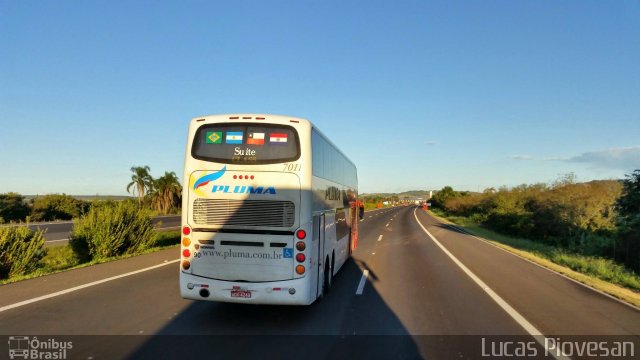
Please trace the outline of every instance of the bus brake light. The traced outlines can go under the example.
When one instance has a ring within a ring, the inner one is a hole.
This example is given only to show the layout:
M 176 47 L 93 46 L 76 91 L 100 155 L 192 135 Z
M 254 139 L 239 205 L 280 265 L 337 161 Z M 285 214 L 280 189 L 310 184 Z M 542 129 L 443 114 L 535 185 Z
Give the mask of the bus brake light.
M 301 229 L 296 232 L 296 237 L 301 240 L 305 239 L 306 237 L 306 231 L 302 229 Z
M 190 257 L 191 254 L 190 253 L 189 249 L 184 249 L 182 253 L 183 257 L 187 258 Z
M 302 253 L 298 253 L 296 256 L 296 260 L 301 263 L 305 261 L 306 258 L 304 254 Z
M 187 236 L 188 235 L 190 234 L 191 230 L 188 226 L 184 226 L 182 230 L 183 235 Z

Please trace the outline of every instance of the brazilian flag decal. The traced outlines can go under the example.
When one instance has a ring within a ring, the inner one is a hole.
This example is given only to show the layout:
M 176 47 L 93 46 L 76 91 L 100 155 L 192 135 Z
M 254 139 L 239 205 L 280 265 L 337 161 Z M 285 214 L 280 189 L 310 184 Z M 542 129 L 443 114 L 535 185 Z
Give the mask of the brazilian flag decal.
M 222 139 L 222 132 L 211 132 L 207 131 L 206 134 L 206 143 L 209 144 L 220 144 Z

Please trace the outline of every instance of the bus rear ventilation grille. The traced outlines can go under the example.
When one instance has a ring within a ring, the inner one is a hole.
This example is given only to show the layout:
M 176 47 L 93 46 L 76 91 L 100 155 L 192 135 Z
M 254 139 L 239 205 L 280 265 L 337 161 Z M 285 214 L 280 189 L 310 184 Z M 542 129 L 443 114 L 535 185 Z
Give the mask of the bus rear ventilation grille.
M 234 226 L 265 227 L 285 227 L 289 228 L 294 225 L 295 217 L 295 207 L 293 202 L 287 201 L 255 200 L 237 200 L 215 199 L 205 199 L 201 198 L 195 200 L 193 206 L 193 218 L 195 223 L 201 225 L 214 225 L 221 226 L 225 225 Z

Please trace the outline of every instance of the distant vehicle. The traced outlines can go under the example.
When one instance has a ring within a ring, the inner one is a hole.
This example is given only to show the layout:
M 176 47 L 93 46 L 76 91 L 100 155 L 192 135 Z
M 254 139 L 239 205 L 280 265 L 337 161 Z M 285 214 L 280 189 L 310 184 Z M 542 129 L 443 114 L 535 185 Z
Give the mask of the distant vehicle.
M 185 157 L 182 223 L 182 240 L 180 270 L 180 295 L 187 299 L 263 304 L 285 304 L 308 305 L 324 295 L 332 285 L 334 275 L 341 268 L 357 245 L 358 234 L 357 207 L 357 171 L 355 165 L 310 122 L 304 119 L 283 116 L 242 114 L 207 116 L 193 119 L 190 124 Z

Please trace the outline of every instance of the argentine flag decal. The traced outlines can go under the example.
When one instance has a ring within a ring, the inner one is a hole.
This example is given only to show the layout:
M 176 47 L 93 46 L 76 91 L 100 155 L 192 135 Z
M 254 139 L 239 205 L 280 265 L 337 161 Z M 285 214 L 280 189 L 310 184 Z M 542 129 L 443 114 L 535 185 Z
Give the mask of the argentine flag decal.
M 241 132 L 227 132 L 226 135 L 226 143 L 229 144 L 242 144 L 243 137 L 243 133 Z

